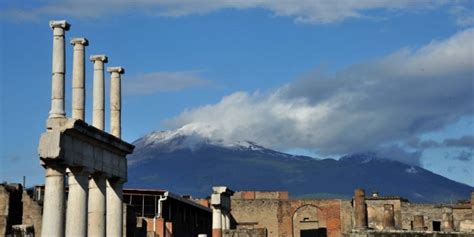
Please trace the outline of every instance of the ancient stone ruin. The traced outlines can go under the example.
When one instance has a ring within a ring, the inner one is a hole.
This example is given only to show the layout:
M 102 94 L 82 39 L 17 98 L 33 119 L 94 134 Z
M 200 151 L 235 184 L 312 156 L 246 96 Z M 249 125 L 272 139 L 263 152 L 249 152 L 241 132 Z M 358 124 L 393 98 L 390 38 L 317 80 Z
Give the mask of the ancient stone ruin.
M 47 130 L 41 136 L 38 148 L 41 164 L 45 169 L 45 187 L 41 236 L 122 236 L 122 184 L 127 181 L 127 163 L 126 156 L 132 152 L 134 147 L 121 139 L 121 75 L 125 70 L 120 67 L 112 67 L 107 70 L 111 73 L 110 104 L 110 133 L 105 131 L 105 110 L 104 65 L 108 58 L 104 55 L 92 55 L 90 59 L 94 65 L 93 100 L 92 126 L 85 122 L 85 47 L 89 44 L 86 38 L 75 38 L 70 41 L 74 48 L 72 86 L 72 117 L 67 117 L 65 111 L 65 32 L 69 30 L 70 26 L 67 21 L 50 21 L 50 26 L 53 30 L 52 85 L 51 108 L 47 122 Z M 65 181 L 67 181 L 69 190 L 66 204 L 65 192 Z

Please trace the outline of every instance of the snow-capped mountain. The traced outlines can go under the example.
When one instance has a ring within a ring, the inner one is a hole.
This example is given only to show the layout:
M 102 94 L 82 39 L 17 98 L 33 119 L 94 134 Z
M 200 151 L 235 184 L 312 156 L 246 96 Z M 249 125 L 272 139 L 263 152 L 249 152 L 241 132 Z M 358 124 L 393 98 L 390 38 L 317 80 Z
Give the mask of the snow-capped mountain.
M 469 198 L 472 187 L 448 179 L 417 166 L 409 165 L 382 157 L 378 154 L 369 152 L 350 155 L 338 159 L 318 159 L 302 156 L 296 156 L 268 149 L 250 141 L 227 141 L 223 139 L 212 139 L 214 130 L 210 129 L 199 130 L 186 126 L 178 130 L 161 132 L 153 132 L 135 141 L 136 150 L 129 160 L 128 187 L 143 188 L 163 188 L 174 192 L 196 196 L 208 196 L 212 186 L 224 185 L 236 190 L 288 190 L 292 196 L 322 196 L 351 197 L 354 188 L 363 187 L 367 192 L 376 191 L 388 195 L 398 195 L 416 202 L 446 202 Z

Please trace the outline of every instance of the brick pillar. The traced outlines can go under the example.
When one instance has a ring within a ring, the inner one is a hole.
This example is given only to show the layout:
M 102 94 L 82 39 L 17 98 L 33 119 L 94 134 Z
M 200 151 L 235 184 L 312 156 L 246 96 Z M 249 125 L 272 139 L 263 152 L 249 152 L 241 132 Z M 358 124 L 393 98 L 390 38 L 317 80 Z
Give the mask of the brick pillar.
M 355 229 L 365 229 L 368 227 L 367 220 L 367 207 L 365 201 L 365 193 L 364 189 L 356 189 L 354 193 L 354 205 L 355 225 Z

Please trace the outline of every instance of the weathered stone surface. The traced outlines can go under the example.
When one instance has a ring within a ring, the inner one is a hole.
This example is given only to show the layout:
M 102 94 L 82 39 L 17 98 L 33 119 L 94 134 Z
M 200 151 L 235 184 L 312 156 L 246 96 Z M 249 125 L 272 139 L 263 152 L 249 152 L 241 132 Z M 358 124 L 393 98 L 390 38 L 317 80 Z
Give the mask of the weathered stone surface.
M 104 65 L 108 60 L 107 56 L 103 55 L 92 55 L 90 58 L 94 65 L 93 84 L 93 108 L 92 125 L 101 130 L 104 130 L 105 124 L 105 93 L 104 70 Z
M 85 120 L 85 48 L 88 44 L 88 40 L 85 38 L 73 38 L 70 43 L 73 45 L 73 59 L 72 82 L 72 118 L 77 119 Z
M 390 204 L 384 204 L 384 209 L 383 220 L 384 218 L 383 227 L 384 229 L 389 230 L 395 229 L 395 224 L 394 209 L 394 205 Z
M 22 220 L 23 224 L 30 225 L 34 227 L 35 236 L 41 236 L 42 222 L 42 206 L 25 192 L 23 192 L 22 197 L 23 209 Z
M 106 70 L 111 73 L 110 92 L 110 133 L 115 136 L 121 138 L 121 75 L 126 71 L 121 67 L 110 67 Z
M 125 156 L 133 151 L 133 146 L 125 142 L 118 138 L 87 124 L 81 120 L 71 119 L 70 118 L 65 121 L 54 120 L 49 122 L 50 128 L 47 132 L 43 133 L 40 139 L 39 151 L 39 155 L 43 164 L 50 162 L 60 162 L 61 164 L 73 167 L 84 167 L 92 172 L 102 172 L 108 177 L 118 177 L 124 180 L 127 180 L 127 161 Z
M 65 105 L 64 101 L 65 95 L 64 81 L 65 73 L 65 44 L 64 39 L 65 35 L 65 31 L 69 30 L 70 25 L 64 20 L 59 21 L 50 21 L 49 25 L 53 30 L 53 43 L 52 66 L 52 86 L 51 105 L 51 109 L 49 113 L 49 118 L 65 117 Z

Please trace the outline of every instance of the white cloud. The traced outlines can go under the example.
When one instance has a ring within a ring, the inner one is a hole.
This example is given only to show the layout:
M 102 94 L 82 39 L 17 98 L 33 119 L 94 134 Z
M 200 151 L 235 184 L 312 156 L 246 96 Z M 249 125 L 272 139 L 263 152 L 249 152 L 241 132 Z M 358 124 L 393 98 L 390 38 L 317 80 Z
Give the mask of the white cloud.
M 393 54 L 378 60 L 352 66 L 333 75 L 317 72 L 269 93 L 258 93 L 236 92 L 223 98 L 220 102 L 186 111 L 168 122 L 169 127 L 175 128 L 188 124 L 195 124 L 196 129 L 212 126 L 214 138 L 232 141 L 239 140 L 251 140 L 268 147 L 282 150 L 298 148 L 315 150 L 323 154 L 342 154 L 377 148 L 381 145 L 406 139 L 431 131 L 439 129 L 446 125 L 457 121 L 461 117 L 474 115 L 474 59 L 474 29 L 467 29 L 443 41 L 434 41 L 417 50 L 403 49 Z
M 456 18 L 456 24 L 461 27 L 469 27 L 474 25 L 474 11 L 472 6 L 472 4 L 470 8 L 462 6 L 463 5 L 455 5 L 450 9 L 450 13 Z
M 153 94 L 158 92 L 171 91 L 178 91 L 191 88 L 200 87 L 206 86 L 212 83 L 208 80 L 202 79 L 199 75 L 197 71 L 180 71 L 176 72 L 155 72 L 137 75 L 130 78 L 126 78 L 123 82 L 123 89 L 125 94 L 132 95 L 144 95 Z
M 76 0 L 66 0 L 58 1 L 50 0 L 39 4 L 34 7 L 26 7 L 20 3 L 18 7 L 7 8 L 1 11 L 1 15 L 11 19 L 26 20 L 37 19 L 41 17 L 55 17 L 60 16 L 84 18 L 96 18 L 133 11 L 153 15 L 175 17 L 183 16 L 193 14 L 202 14 L 224 9 L 243 9 L 258 8 L 267 10 L 278 16 L 290 17 L 294 19 L 298 22 L 323 24 L 328 23 L 339 22 L 349 18 L 370 18 L 375 17 L 367 11 L 382 9 L 390 11 L 412 9 L 410 10 L 428 9 L 432 9 L 446 4 L 449 1 L 441 0 L 361 0 L 323 0 L 319 1 L 309 0 L 137 0 L 133 1 L 125 0 L 104 0 L 100 1 L 92 0 L 74 1 Z

